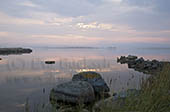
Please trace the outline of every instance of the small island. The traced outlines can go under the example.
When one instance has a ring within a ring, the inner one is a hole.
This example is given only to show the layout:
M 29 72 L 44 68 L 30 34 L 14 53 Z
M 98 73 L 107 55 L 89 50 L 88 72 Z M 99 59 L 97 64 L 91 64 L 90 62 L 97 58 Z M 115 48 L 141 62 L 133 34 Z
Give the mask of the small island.
M 30 53 L 33 51 L 31 49 L 27 48 L 0 48 L 0 55 L 5 55 L 18 54 Z

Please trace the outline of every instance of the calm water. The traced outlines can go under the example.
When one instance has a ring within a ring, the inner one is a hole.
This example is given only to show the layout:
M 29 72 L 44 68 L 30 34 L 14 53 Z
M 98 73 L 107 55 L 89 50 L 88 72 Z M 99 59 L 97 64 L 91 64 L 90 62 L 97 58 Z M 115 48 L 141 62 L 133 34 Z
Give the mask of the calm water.
M 72 76 L 76 73 L 83 71 L 95 71 L 101 73 L 103 77 L 111 89 L 111 93 L 116 92 L 123 91 L 129 89 L 140 89 L 140 84 L 142 80 L 147 78 L 149 76 L 142 73 L 140 73 L 131 69 L 128 69 L 127 65 L 117 64 L 116 59 L 118 56 L 131 54 L 144 57 L 146 59 L 153 59 L 170 61 L 170 49 L 158 49 L 160 50 L 152 49 L 92 49 L 33 49 L 34 52 L 30 54 L 18 55 L 0 56 L 4 60 L 0 60 L 0 112 L 24 112 L 24 105 L 27 101 L 31 104 L 31 108 L 35 109 L 35 106 L 43 104 L 45 101 L 45 104 L 49 103 L 49 90 L 57 84 L 67 81 L 71 80 Z M 47 65 L 43 62 L 46 60 L 53 60 L 57 62 L 52 65 Z M 45 89 L 45 92 L 42 91 Z

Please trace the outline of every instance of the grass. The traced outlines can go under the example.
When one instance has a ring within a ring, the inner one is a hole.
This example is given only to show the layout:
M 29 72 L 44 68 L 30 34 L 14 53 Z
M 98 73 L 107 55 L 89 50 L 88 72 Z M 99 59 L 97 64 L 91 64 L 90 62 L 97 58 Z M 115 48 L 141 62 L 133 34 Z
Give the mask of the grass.
M 170 112 L 170 65 L 166 65 L 160 73 L 157 73 L 157 75 L 150 78 L 146 81 L 147 82 L 142 83 L 142 87 L 141 92 L 138 96 L 129 96 L 128 98 L 124 99 L 119 99 L 114 106 L 113 103 L 110 103 L 110 105 L 103 105 L 102 109 L 101 107 L 101 112 Z M 121 105 L 122 104 L 124 105 Z

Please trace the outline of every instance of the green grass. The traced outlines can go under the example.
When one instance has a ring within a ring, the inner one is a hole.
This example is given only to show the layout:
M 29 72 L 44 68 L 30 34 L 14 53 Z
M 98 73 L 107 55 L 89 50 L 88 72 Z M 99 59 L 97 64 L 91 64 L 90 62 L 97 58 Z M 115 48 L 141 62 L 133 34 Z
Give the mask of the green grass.
M 170 112 L 170 65 L 166 65 L 160 73 L 157 73 L 157 75 L 150 78 L 142 84 L 142 87 L 141 92 L 138 97 L 137 95 L 136 97 L 132 96 L 131 96 L 127 98 L 123 100 L 125 101 L 120 101 L 123 99 L 118 100 L 119 103 L 115 104 L 116 105 L 110 104 L 109 106 L 107 105 L 103 105 L 103 108 L 101 108 L 101 112 Z M 123 104 L 121 107 L 120 103 L 124 103 Z

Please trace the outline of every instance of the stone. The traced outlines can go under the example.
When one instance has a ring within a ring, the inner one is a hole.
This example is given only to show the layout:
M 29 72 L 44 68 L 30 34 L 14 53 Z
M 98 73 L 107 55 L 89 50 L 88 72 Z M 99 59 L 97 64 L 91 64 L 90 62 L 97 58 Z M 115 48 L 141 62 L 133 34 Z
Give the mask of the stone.
M 28 48 L 0 48 L 0 54 L 3 55 L 17 54 L 30 53 L 32 52 L 32 50 Z
M 104 92 L 109 92 L 110 90 L 108 86 L 104 80 L 99 73 L 93 72 L 82 72 L 80 73 L 79 73 L 73 76 L 72 80 L 75 81 L 85 81 L 89 83 L 93 86 L 95 93 L 100 95 Z
M 82 109 L 84 108 L 81 109 L 78 109 L 74 106 L 70 107 L 64 106 L 61 108 L 57 109 L 57 112 L 90 112 L 86 109 Z
M 138 56 L 128 55 L 127 59 L 130 60 L 136 60 L 138 58 L 136 57 Z
M 71 82 L 67 82 L 62 84 L 57 85 L 56 87 L 51 90 L 50 97 L 51 102 L 58 102 L 71 103 L 75 104 L 80 103 L 90 103 L 94 101 L 95 99 L 94 91 L 92 86 L 87 82 L 83 81 L 69 81 Z
M 137 63 L 143 63 L 145 61 L 142 56 L 141 58 L 137 59 L 136 62 Z
M 1 58 L 0 58 L 1 61 L 3 59 Z
M 139 95 L 141 91 L 140 90 L 132 89 L 128 89 L 128 90 L 117 93 L 116 94 L 115 96 L 114 94 L 114 99 L 120 98 L 124 98 L 132 96 L 138 96 Z
M 138 58 L 137 56 L 128 55 L 130 56 L 125 57 L 127 56 L 122 56 L 119 58 L 117 58 L 117 62 L 123 64 L 128 64 L 128 68 L 132 68 L 137 71 L 142 72 L 145 74 L 148 74 L 153 75 L 157 74 L 163 70 L 163 66 L 167 64 L 170 64 L 170 62 L 161 61 L 155 60 L 155 59 L 151 61 L 149 60 L 145 60 L 141 57 L 142 58 Z
M 121 58 L 117 58 L 117 62 L 120 62 L 122 64 L 126 63 L 127 61 L 126 57 L 124 56 L 119 57 Z
M 45 64 L 55 64 L 55 61 L 45 61 Z

